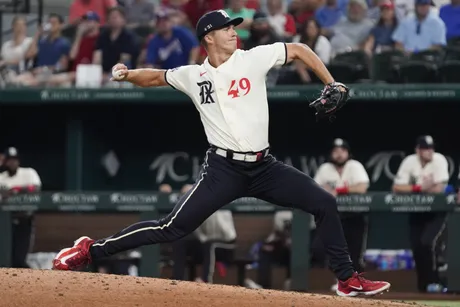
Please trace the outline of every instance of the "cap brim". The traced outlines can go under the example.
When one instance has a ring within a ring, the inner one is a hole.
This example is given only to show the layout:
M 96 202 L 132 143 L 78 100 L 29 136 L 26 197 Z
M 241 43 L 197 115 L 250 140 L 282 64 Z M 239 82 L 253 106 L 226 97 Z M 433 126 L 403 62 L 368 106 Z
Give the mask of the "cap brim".
M 226 27 L 230 25 L 232 25 L 236 27 L 237 26 L 241 24 L 244 20 L 242 17 L 237 17 L 233 19 L 232 19 L 228 22 L 222 26 L 222 28 Z

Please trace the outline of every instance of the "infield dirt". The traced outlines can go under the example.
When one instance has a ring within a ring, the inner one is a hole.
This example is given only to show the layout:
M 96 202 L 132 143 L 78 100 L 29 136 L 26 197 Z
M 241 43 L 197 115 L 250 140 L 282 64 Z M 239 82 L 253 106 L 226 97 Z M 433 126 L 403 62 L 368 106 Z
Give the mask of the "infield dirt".
M 319 307 L 359 307 L 363 306 L 396 307 L 408 307 L 417 305 L 373 299 L 359 299 L 304 293 L 268 290 L 251 290 L 240 287 L 206 284 L 160 279 L 78 272 L 66 272 L 46 270 L 16 269 L 0 269 L 0 306 L 11 307 L 27 306 L 32 307 L 76 306 L 81 307 L 126 306 L 132 307 L 139 306 L 153 306 L 157 307 L 186 306 L 253 307 L 257 306 L 296 307 L 300 306 Z

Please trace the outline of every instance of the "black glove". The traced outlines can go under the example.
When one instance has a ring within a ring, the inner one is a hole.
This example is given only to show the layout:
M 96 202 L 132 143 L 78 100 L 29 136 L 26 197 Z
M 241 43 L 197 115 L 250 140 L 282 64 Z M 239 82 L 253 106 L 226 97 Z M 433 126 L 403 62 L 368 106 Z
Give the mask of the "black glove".
M 311 103 L 309 106 L 316 109 L 316 113 L 315 114 L 318 121 L 323 118 L 327 118 L 332 122 L 335 118 L 335 113 L 344 106 L 350 97 L 349 94 L 349 89 L 343 84 L 338 82 L 334 82 L 326 85 L 321 93 L 320 97 Z

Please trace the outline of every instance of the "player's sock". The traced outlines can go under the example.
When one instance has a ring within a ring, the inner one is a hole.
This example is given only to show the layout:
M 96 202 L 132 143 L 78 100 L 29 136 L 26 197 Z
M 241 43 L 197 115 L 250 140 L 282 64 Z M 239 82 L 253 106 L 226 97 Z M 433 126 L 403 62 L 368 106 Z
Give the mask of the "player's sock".
M 337 278 L 341 281 L 343 282 L 347 280 L 353 276 L 354 270 L 352 269 L 348 269 L 336 274 L 338 275 Z

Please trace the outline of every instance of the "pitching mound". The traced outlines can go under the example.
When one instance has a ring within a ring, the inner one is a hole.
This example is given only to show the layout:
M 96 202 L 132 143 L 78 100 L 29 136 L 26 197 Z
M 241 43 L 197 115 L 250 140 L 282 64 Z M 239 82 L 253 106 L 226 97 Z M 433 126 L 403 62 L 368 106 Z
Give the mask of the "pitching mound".
M 383 306 L 408 307 L 408 304 L 369 299 L 339 298 L 341 297 L 267 290 L 252 290 L 239 287 L 203 284 L 160 279 L 75 272 L 63 272 L 46 270 L 0 269 L 0 306 L 29 306 L 39 307 L 46 306 L 83 306 L 87 307 L 112 306 L 156 306 L 160 307 L 173 306 L 227 306 L 235 307 L 274 306 L 278 307 L 287 306 L 291 307 L 295 306 L 324 307 L 328 306 L 339 307 Z

